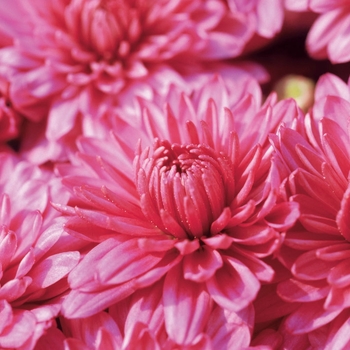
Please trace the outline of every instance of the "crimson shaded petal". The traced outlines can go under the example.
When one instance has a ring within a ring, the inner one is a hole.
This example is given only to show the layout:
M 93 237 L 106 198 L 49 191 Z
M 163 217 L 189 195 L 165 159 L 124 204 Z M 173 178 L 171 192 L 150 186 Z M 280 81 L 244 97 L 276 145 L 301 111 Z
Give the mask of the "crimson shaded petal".
M 299 309 L 298 309 L 287 318 L 286 322 L 286 326 L 288 331 L 294 334 L 298 334 L 307 333 L 312 331 L 328 323 L 334 319 L 339 313 L 340 315 L 341 310 L 330 311 L 324 310 L 323 303 L 323 299 L 318 301 L 302 304 Z
M 274 206 L 272 210 L 264 219 L 270 224 L 268 225 L 280 231 L 283 231 L 291 227 L 299 217 L 299 207 L 298 203 L 294 202 L 284 202 L 278 204 Z
M 164 255 L 164 252 L 155 252 L 151 253 L 140 249 L 138 243 L 138 239 L 131 239 L 116 246 L 106 253 L 101 260 L 97 263 L 96 270 L 96 276 L 104 285 L 119 284 L 141 275 L 154 267 L 157 263 L 161 261 Z
M 223 267 L 217 271 L 213 277 L 206 282 L 208 290 L 212 298 L 223 308 L 236 312 L 244 308 L 254 300 L 260 287 L 260 284 L 258 280 L 250 270 L 240 261 L 230 257 L 225 257 Z
M 344 237 L 350 242 L 350 182 L 345 192 L 343 198 L 341 202 L 341 207 L 337 215 L 336 220 L 339 230 Z
M 277 293 L 285 300 L 292 302 L 307 302 L 319 300 L 325 298 L 329 292 L 330 288 L 325 280 L 313 282 L 309 281 L 305 283 L 295 279 L 290 279 L 280 283 L 277 288 Z
M 203 282 L 207 280 L 212 277 L 215 273 L 223 264 L 221 256 L 219 252 L 211 249 L 206 246 L 205 245 L 191 254 L 184 256 L 183 263 L 184 277 L 186 280 L 190 280 L 198 282 Z
M 330 284 L 337 288 L 343 288 L 350 285 L 350 261 L 349 256 L 348 258 L 344 260 L 339 263 L 330 271 L 327 279 Z
M 292 273 L 297 277 L 301 279 L 312 280 L 310 281 L 327 278 L 330 270 L 335 266 L 337 262 L 333 261 L 324 261 L 318 258 L 315 250 L 302 254 L 298 259 L 297 259 L 292 268 Z

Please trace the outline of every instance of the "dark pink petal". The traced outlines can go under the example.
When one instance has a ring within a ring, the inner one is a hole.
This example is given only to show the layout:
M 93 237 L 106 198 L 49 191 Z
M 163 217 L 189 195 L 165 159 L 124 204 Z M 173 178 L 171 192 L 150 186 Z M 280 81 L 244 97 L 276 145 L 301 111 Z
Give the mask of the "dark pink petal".
M 68 277 L 68 281 L 72 289 L 82 288 L 84 290 L 89 290 L 90 286 L 89 287 L 90 282 L 93 286 L 96 286 L 100 287 L 100 283 L 96 282 L 94 276 L 94 272 L 90 270 L 92 266 L 96 266 L 99 261 L 112 249 L 116 247 L 120 244 L 120 240 L 110 238 L 106 240 L 89 251 L 80 262 L 70 273 Z
M 148 236 L 157 235 L 161 232 L 158 229 L 151 225 L 147 221 L 142 218 L 138 219 L 132 218 L 126 218 L 105 214 L 97 211 L 77 208 L 75 209 L 78 216 L 90 223 L 106 229 L 115 231 L 122 234 L 134 236 Z
M 303 304 L 293 313 L 287 318 L 286 323 L 287 330 L 295 334 L 307 333 L 312 331 L 328 323 L 334 319 L 341 311 L 341 310 L 330 311 L 324 310 L 323 304 L 323 300 L 307 303 Z
M 190 280 L 197 282 L 203 282 L 207 280 L 212 277 L 215 273 L 223 264 L 221 256 L 219 252 L 210 248 L 203 246 L 203 247 L 195 251 L 191 254 L 184 256 L 183 260 L 183 264 L 184 278 Z
M 117 342 L 115 334 L 109 331 L 104 328 L 100 328 L 100 329 L 97 335 L 96 343 L 96 350 L 113 350 L 117 349 L 121 345 Z
M 325 346 L 325 350 L 340 349 L 345 349 L 349 348 L 350 344 L 350 320 L 347 312 L 344 312 L 336 318 L 332 323 Z
M 260 287 L 260 283 L 254 274 L 241 262 L 233 258 L 225 257 L 224 264 L 222 268 L 218 270 L 212 278 L 206 282 L 208 291 L 215 302 L 225 309 L 236 312 L 248 306 L 255 298 Z M 226 282 L 230 280 L 230 284 Z
M 141 289 L 135 292 L 130 299 L 130 305 L 128 313 L 126 317 L 124 329 L 130 331 L 135 325 L 135 320 L 143 324 L 147 325 L 148 329 L 155 333 L 157 333 L 163 325 L 164 321 L 164 316 L 162 299 L 163 293 L 163 284 L 164 280 L 160 280 L 149 287 Z
M 67 338 L 64 342 L 65 347 L 63 348 L 66 350 L 90 350 L 90 347 L 87 346 L 80 340 L 79 339 Z
M 263 223 L 258 223 L 254 225 L 248 226 L 238 226 L 234 228 L 229 230 L 230 235 L 232 238 L 233 242 L 239 243 L 243 245 L 252 246 L 259 245 L 263 244 L 272 239 L 277 237 L 277 232 L 273 228 L 269 227 L 266 223 L 262 222 Z
M 337 215 L 336 220 L 340 232 L 350 243 L 350 182 L 345 192 L 341 202 L 341 207 Z
M 17 248 L 17 238 L 15 233 L 10 231 L 9 232 L 7 228 L 3 227 L 2 228 L 0 235 L 5 237 L 0 241 L 0 261 L 3 272 L 11 262 L 11 261 L 14 257 L 14 254 Z
M 350 305 L 350 288 L 338 288 L 335 286 L 331 286 L 331 288 L 329 294 L 328 294 L 324 303 L 324 308 L 329 311 L 342 310 L 347 309 Z
M 215 235 L 222 231 L 227 225 L 231 218 L 231 210 L 228 208 L 224 208 L 223 212 L 220 215 L 211 225 L 211 230 L 210 228 L 211 235 Z
M 206 290 L 204 285 L 187 280 L 183 278 L 182 264 L 179 264 L 167 273 L 164 283 L 163 297 L 165 324 L 167 332 L 170 338 L 178 344 L 184 345 L 189 344 L 194 340 L 196 336 L 202 332 L 205 325 L 207 323 L 211 308 L 211 302 L 210 297 Z
M 318 258 L 315 250 L 312 250 L 305 253 L 300 256 L 296 261 L 292 268 L 292 273 L 297 277 L 301 279 L 311 280 L 312 281 L 327 278 L 330 270 L 335 266 L 337 262 L 333 261 L 325 261 Z
M 22 279 L 15 279 L 11 280 L 6 283 L 3 284 L 0 288 L 0 299 L 3 299 L 8 301 L 9 302 L 13 301 L 22 296 L 25 291 L 30 284 L 31 284 L 32 280 L 30 277 L 25 277 Z
M 336 242 L 335 242 L 323 248 L 317 249 L 316 254 L 319 259 L 327 261 L 341 260 L 346 259 L 350 257 L 350 245 L 347 241 L 336 244 Z
M 211 338 L 212 348 L 215 349 L 243 349 L 249 345 L 251 336 L 251 331 L 253 327 L 254 317 L 254 311 L 252 306 L 237 313 L 223 309 L 219 306 L 216 305 L 209 318 L 206 333 Z
M 327 280 L 330 284 L 336 288 L 342 288 L 346 287 L 350 285 L 350 261 L 349 256 L 342 261 L 337 264 L 329 273 Z
M 70 318 L 78 318 L 87 317 L 102 311 L 113 304 L 135 292 L 137 289 L 132 281 L 131 281 L 118 286 L 102 290 L 104 289 L 96 290 L 96 292 L 90 293 L 77 290 L 72 290 L 63 301 L 62 306 L 62 312 L 65 317 Z
M 299 217 L 299 206 L 297 203 L 289 202 L 282 202 L 284 203 L 277 204 L 269 214 L 265 218 L 269 225 L 274 228 L 280 231 L 283 231 L 291 227 Z
M 0 335 L 0 347 L 5 348 L 18 348 L 25 343 L 28 338 L 34 334 L 36 322 L 35 316 L 29 311 L 25 310 L 14 310 L 12 322 L 8 326 L 4 328 Z
M 110 249 L 96 265 L 96 275 L 103 285 L 109 285 L 122 283 L 141 275 L 151 269 L 163 259 L 164 252 L 146 252 L 140 249 L 137 239 L 131 239 L 116 246 L 112 249 Z M 116 256 L 119 259 L 116 261 Z
M 255 274 L 256 277 L 261 281 L 270 282 L 274 277 L 275 273 L 273 268 L 263 261 L 255 256 L 251 252 L 240 249 L 237 247 L 232 248 L 232 256 L 236 258 L 249 268 L 250 271 Z
M 343 243 L 343 239 L 338 235 L 338 237 L 332 234 L 327 234 L 317 233 L 317 241 L 315 238 L 315 234 L 311 232 L 304 230 L 300 230 L 296 231 L 289 231 L 284 240 L 284 244 L 290 247 L 301 250 L 311 250 L 331 246 L 338 243 L 340 244 Z
M 69 330 L 69 334 L 73 337 L 82 340 L 86 345 L 97 344 L 101 344 L 105 336 L 107 343 L 111 340 L 106 333 L 112 334 L 115 342 L 119 341 L 121 346 L 122 337 L 121 333 L 118 327 L 110 315 L 105 312 L 100 312 L 92 316 L 80 319 L 62 319 L 61 322 L 63 330 Z M 101 335 L 101 330 L 104 332 Z
M 266 285 L 263 285 L 254 303 L 255 315 L 255 323 L 261 323 L 270 322 L 277 319 L 288 315 L 297 309 L 300 303 L 296 303 L 286 302 L 281 299 L 276 292 L 276 284 L 270 284 Z
M 0 334 L 2 333 L 3 329 L 10 325 L 13 319 L 13 313 L 11 305 L 4 299 L 3 299 L 1 300 L 0 301 L 0 316 L 2 321 L 0 324 Z
M 304 282 L 294 279 L 290 279 L 280 283 L 277 288 L 277 293 L 285 300 L 291 302 L 307 302 L 319 300 L 325 298 L 329 292 L 330 288 L 325 280 L 312 282 L 310 281 Z
M 205 244 L 213 249 L 228 249 L 231 245 L 233 241 L 232 237 L 231 237 L 226 234 L 221 234 L 206 238 L 202 237 L 201 241 L 205 243 Z
M 125 336 L 123 343 L 123 349 L 137 349 L 141 350 L 143 349 L 147 349 L 162 350 L 155 338 L 155 336 L 148 328 L 145 324 L 136 321 L 135 327 L 130 328 L 126 328 Z M 103 347 L 101 350 L 107 349 Z M 113 350 L 116 348 L 111 348 L 109 349 Z

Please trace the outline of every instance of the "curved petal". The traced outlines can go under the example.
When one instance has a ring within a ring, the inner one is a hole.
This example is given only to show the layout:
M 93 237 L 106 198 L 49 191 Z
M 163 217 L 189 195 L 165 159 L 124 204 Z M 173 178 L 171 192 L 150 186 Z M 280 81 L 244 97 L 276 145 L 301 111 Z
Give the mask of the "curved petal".
M 215 273 L 223 264 L 221 256 L 219 252 L 210 248 L 204 246 L 190 254 L 185 256 L 183 259 L 184 279 L 191 280 L 197 282 L 203 282 L 207 280 L 212 277 Z
M 185 345 L 189 344 L 202 332 L 205 325 L 207 323 L 211 308 L 211 299 L 203 284 L 196 283 L 183 279 L 183 273 L 182 264 L 177 264 L 172 270 L 168 272 L 164 282 L 163 298 L 165 322 L 165 326 L 170 338 L 178 344 Z
M 248 306 L 255 298 L 261 285 L 258 280 L 254 275 L 246 266 L 236 259 L 229 257 L 225 257 L 224 264 L 222 268 L 218 270 L 212 278 L 206 282 L 208 290 L 211 296 L 219 305 L 225 309 L 236 312 Z

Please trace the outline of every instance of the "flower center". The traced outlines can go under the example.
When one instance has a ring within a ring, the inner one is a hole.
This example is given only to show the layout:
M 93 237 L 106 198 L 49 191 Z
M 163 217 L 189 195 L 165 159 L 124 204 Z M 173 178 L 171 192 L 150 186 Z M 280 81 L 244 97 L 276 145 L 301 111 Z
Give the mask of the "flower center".
M 70 32 L 81 45 L 87 50 L 96 54 L 99 59 L 111 63 L 118 60 L 122 60 L 129 55 L 135 45 L 139 41 L 141 34 L 140 15 L 140 9 L 136 9 L 135 5 L 135 1 L 115 0 L 73 0 L 66 10 L 65 18 L 67 26 Z
M 144 215 L 161 229 L 176 237 L 188 238 L 192 239 L 210 235 L 211 224 L 219 217 L 228 202 L 228 192 L 226 188 L 229 183 L 233 184 L 233 171 L 229 160 L 208 146 L 191 144 L 187 145 L 171 144 L 167 141 L 156 140 L 151 154 L 149 149 L 144 150 L 139 156 L 136 163 L 137 183 L 140 194 Z

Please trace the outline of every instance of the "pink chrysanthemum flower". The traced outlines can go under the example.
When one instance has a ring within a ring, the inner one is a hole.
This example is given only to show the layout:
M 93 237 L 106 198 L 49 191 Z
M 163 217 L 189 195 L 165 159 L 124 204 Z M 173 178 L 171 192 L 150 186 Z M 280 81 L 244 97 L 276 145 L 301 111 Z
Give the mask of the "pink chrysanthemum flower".
M 285 328 L 294 334 L 325 331 L 322 326 L 326 325 L 326 349 L 348 349 L 350 342 L 348 327 L 350 320 L 350 276 L 349 272 L 350 240 L 350 94 L 349 87 L 337 77 L 325 74 L 316 85 L 315 104 L 310 115 L 306 115 L 304 135 L 286 127 L 280 128 L 279 139 L 273 138 L 278 153 L 291 173 L 286 184 L 286 193 L 292 201 L 300 204 L 300 221 L 286 236 L 280 257 L 284 264 L 291 269 L 293 277 L 279 285 L 277 290 L 280 296 L 287 301 L 301 302 L 301 306 L 287 318 Z
M 53 198 L 65 201 L 67 196 L 59 183 L 52 179 L 52 172 L 37 168 L 17 158 L 9 153 L 0 153 L 0 349 L 33 349 L 37 340 L 51 324 L 53 319 L 60 310 L 60 295 L 68 289 L 66 276 L 79 261 L 80 255 L 75 244 L 76 240 L 64 233 L 56 211 L 48 204 Z
M 187 67 L 191 61 L 190 69 L 193 70 L 197 63 L 233 57 L 239 54 L 252 34 L 244 14 L 230 12 L 225 2 L 221 0 L 170 1 L 166 0 L 148 1 L 134 0 L 55 0 L 26 2 L 22 0 L 15 0 L 0 8 L 1 30 L 13 38 L 13 44 L 0 50 L 0 72 L 11 80 L 10 94 L 16 108 L 32 121 L 40 121 L 48 115 L 47 134 L 48 139 L 57 140 L 73 129 L 80 115 L 93 115 L 97 118 L 113 104 L 114 96 L 135 80 L 141 82 L 165 63 L 177 67 Z
M 350 61 L 350 36 L 349 32 L 350 28 L 350 8 L 349 1 L 345 0 L 301 0 L 297 1 L 291 0 L 287 0 L 286 3 L 287 8 L 293 11 L 312 11 L 320 14 L 312 26 L 308 35 L 306 43 L 309 54 L 314 58 L 319 59 L 329 58 L 332 63 L 341 63 Z
M 226 311 L 238 312 L 249 306 L 256 296 L 262 281 L 270 281 L 275 272 L 261 259 L 273 253 L 280 243 L 280 234 L 294 223 L 299 214 L 296 203 L 278 202 L 279 174 L 271 155 L 267 137 L 283 119 L 292 119 L 299 112 L 292 100 L 276 104 L 274 95 L 260 108 L 260 91 L 255 80 L 243 87 L 237 83 L 236 89 L 228 90 L 220 78 L 214 77 L 190 97 L 173 87 L 169 91 L 164 112 L 155 102 L 140 101 L 143 112 L 143 129 L 125 135 L 125 140 L 116 135 L 110 141 L 82 138 L 79 143 L 78 166 L 63 165 L 58 168 L 62 175 L 67 174 L 63 182 L 74 191 L 75 207 L 56 205 L 58 209 L 70 216 L 65 227 L 71 233 L 98 243 L 70 274 L 68 279 L 72 290 L 63 303 L 63 314 L 69 318 L 85 317 L 100 311 L 138 290 L 164 278 L 162 289 L 166 332 L 178 344 L 191 343 L 202 331 L 213 301 Z M 236 101 L 236 95 L 241 99 L 231 106 L 231 99 Z M 142 139 L 137 145 L 136 137 Z

